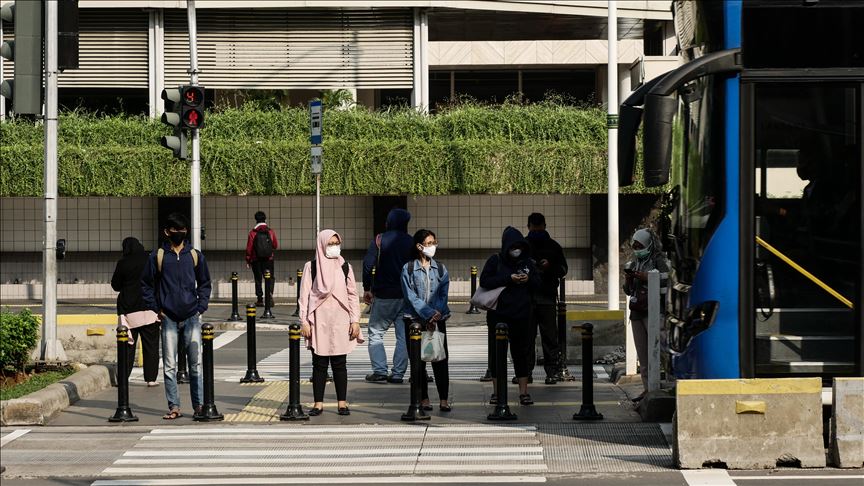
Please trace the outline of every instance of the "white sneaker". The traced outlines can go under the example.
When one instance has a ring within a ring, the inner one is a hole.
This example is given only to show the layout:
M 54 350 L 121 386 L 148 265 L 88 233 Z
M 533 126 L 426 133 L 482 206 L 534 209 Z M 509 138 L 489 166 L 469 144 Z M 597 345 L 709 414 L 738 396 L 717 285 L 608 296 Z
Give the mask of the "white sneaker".
M 147 386 L 150 387 L 154 387 L 158 386 L 158 382 L 154 381 L 150 382 L 147 382 Z

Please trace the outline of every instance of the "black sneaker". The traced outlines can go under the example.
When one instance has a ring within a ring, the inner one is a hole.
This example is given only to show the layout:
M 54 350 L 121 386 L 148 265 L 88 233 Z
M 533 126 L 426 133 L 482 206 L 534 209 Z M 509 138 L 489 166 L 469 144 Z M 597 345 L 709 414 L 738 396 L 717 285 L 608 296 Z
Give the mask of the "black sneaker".
M 479 378 L 481 382 L 490 382 L 494 379 L 493 378 L 489 369 L 487 369 L 483 377 Z
M 183 371 L 179 372 L 178 372 L 176 376 L 176 380 L 178 384 L 186 384 L 190 383 L 190 380 L 187 372 Z
M 556 384 L 558 381 L 556 378 L 548 374 L 545 380 L 545 384 L 550 385 Z
M 384 375 L 378 374 L 373 373 L 373 374 L 366 375 L 365 379 L 367 382 L 374 383 L 386 383 L 388 380 L 388 376 Z
M 393 384 L 402 384 L 405 380 L 401 377 L 396 377 L 390 376 L 386 378 L 386 382 Z
M 255 306 L 258 307 L 262 307 L 264 306 L 264 302 L 262 298 L 258 298 L 256 301 Z

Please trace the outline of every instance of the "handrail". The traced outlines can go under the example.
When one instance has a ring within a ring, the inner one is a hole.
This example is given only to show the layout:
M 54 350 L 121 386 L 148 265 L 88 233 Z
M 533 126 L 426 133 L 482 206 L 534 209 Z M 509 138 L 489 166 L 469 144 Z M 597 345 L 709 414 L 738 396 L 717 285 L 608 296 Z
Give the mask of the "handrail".
M 815 276 L 799 265 L 775 248 L 756 235 L 756 242 L 761 246 L 779 258 L 790 266 L 826 291 L 851 309 L 854 309 L 853 303 Z

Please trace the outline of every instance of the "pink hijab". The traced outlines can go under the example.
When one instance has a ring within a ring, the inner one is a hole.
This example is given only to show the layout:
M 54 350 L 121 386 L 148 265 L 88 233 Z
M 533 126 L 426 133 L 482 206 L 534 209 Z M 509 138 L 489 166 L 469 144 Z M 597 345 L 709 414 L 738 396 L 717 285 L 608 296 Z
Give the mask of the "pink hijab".
M 332 295 L 345 309 L 349 309 L 349 301 L 344 273 L 341 268 L 345 261 L 343 257 L 327 258 L 325 253 L 329 240 L 335 235 L 342 242 L 341 235 L 330 229 L 320 231 L 318 235 L 316 253 L 316 277 L 312 286 L 309 307 L 311 313 Z

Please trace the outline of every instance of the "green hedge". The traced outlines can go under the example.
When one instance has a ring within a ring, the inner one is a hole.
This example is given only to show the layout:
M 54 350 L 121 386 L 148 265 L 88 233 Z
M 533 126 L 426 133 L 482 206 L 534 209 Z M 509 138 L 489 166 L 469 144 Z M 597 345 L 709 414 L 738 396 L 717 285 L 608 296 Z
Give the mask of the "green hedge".
M 363 109 L 325 112 L 323 193 L 332 195 L 397 194 L 422 195 L 461 193 L 550 193 L 577 194 L 606 192 L 606 140 L 605 115 L 600 109 L 542 105 L 466 106 L 454 108 L 430 117 L 409 110 L 374 112 Z M 168 132 L 164 125 L 144 117 L 102 117 L 69 112 L 60 117 L 59 193 L 65 196 L 165 196 L 189 194 L 189 165 L 172 158 L 169 151 L 157 145 L 160 137 Z M 309 171 L 308 115 L 305 109 L 259 110 L 240 108 L 209 113 L 202 132 L 202 193 L 213 195 L 285 195 L 314 193 L 314 183 Z M 42 192 L 42 127 L 18 121 L 0 124 L 0 196 L 39 196 Z
M 31 352 L 37 344 L 38 338 L 39 321 L 28 308 L 17 313 L 13 313 L 5 310 L 0 310 L 0 370 L 23 370 L 25 364 L 29 361 Z

